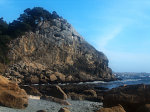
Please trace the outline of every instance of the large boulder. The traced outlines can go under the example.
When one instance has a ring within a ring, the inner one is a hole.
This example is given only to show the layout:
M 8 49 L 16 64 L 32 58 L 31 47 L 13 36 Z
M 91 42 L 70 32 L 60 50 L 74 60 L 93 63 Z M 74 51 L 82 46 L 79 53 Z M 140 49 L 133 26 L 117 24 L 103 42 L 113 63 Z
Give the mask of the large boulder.
M 28 105 L 28 97 L 26 93 L 23 89 L 20 89 L 18 85 L 15 83 L 11 82 L 7 79 L 2 76 L 0 76 L 0 105 L 8 107 L 22 109 L 27 107 Z
M 49 92 L 49 96 L 51 96 L 65 100 L 67 99 L 67 96 L 65 92 L 57 85 L 56 86 L 52 86 Z
M 136 108 L 142 106 L 140 105 L 149 104 L 150 102 L 150 93 L 149 95 L 150 89 L 150 85 L 146 85 L 140 84 L 141 85 L 136 85 L 124 86 L 117 88 L 115 88 L 109 91 L 104 94 L 104 98 L 103 103 L 104 107 L 109 107 L 114 106 L 120 104 L 122 105 L 127 112 L 136 112 L 138 108 Z
M 122 106 L 121 105 L 117 105 L 119 106 L 116 106 L 108 108 L 102 108 L 96 112 L 126 112 Z M 144 111 L 143 110 L 143 112 L 144 112 Z

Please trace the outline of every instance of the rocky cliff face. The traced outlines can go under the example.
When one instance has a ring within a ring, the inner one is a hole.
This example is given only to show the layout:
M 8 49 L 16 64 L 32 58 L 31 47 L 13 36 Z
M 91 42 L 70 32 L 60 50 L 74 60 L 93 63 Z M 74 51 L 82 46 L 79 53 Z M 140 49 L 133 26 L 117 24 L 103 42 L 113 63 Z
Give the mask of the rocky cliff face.
M 64 82 L 82 81 L 103 80 L 113 80 L 114 78 L 111 70 L 108 66 L 108 59 L 103 53 L 98 51 L 84 40 L 82 36 L 78 34 L 72 26 L 65 20 L 59 17 L 53 19 L 50 21 L 44 21 L 39 23 L 37 27 L 35 32 L 28 32 L 24 35 L 12 41 L 9 45 L 10 50 L 9 51 L 9 57 L 12 61 L 12 63 L 6 71 L 4 75 L 12 80 L 14 80 L 20 83 L 41 83 Z

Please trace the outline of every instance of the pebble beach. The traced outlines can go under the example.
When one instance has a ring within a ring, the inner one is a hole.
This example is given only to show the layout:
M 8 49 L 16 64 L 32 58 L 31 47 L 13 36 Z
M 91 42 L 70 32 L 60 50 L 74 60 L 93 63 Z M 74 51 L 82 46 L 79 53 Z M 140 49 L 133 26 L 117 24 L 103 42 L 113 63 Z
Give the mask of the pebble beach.
M 64 107 L 68 107 L 71 112 L 93 112 L 97 111 L 101 106 L 102 108 L 102 103 L 97 102 L 93 102 L 84 100 L 85 101 L 81 101 L 75 100 L 77 101 L 71 100 L 69 98 L 68 102 L 72 104 L 68 106 L 64 105 L 61 105 L 57 103 L 49 101 L 39 99 L 29 98 L 29 104 L 27 108 L 23 109 L 16 109 L 4 107 L 0 106 L 0 112 L 35 112 L 39 110 L 46 110 L 48 112 L 58 112 L 60 108 Z

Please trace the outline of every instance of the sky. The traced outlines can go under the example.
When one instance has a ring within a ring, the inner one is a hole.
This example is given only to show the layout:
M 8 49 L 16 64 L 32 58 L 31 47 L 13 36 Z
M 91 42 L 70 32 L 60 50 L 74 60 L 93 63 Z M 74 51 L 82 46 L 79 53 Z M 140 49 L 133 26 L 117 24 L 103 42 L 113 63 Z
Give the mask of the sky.
M 113 71 L 118 72 L 150 72 L 150 0 L 0 0 L 0 17 L 3 17 L 7 22 L 11 22 L 19 17 L 20 14 L 27 8 L 42 7 L 51 12 L 55 11 L 61 16 L 74 26 L 74 27 L 84 38 L 87 41 L 91 44 L 98 50 L 103 52 L 108 57 L 109 61 L 109 65 Z

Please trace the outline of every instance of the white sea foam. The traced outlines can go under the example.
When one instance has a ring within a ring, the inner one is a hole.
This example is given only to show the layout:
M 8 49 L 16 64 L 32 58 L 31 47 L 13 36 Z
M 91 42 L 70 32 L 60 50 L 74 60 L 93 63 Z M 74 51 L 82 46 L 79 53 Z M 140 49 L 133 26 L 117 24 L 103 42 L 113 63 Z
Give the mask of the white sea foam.
M 120 81 L 123 82 L 130 82 L 133 81 L 131 82 L 136 81 L 140 81 L 142 79 L 127 79 L 125 80 Z
M 40 100 L 40 96 L 38 96 L 28 95 L 29 100 L 30 99 L 33 99 Z

